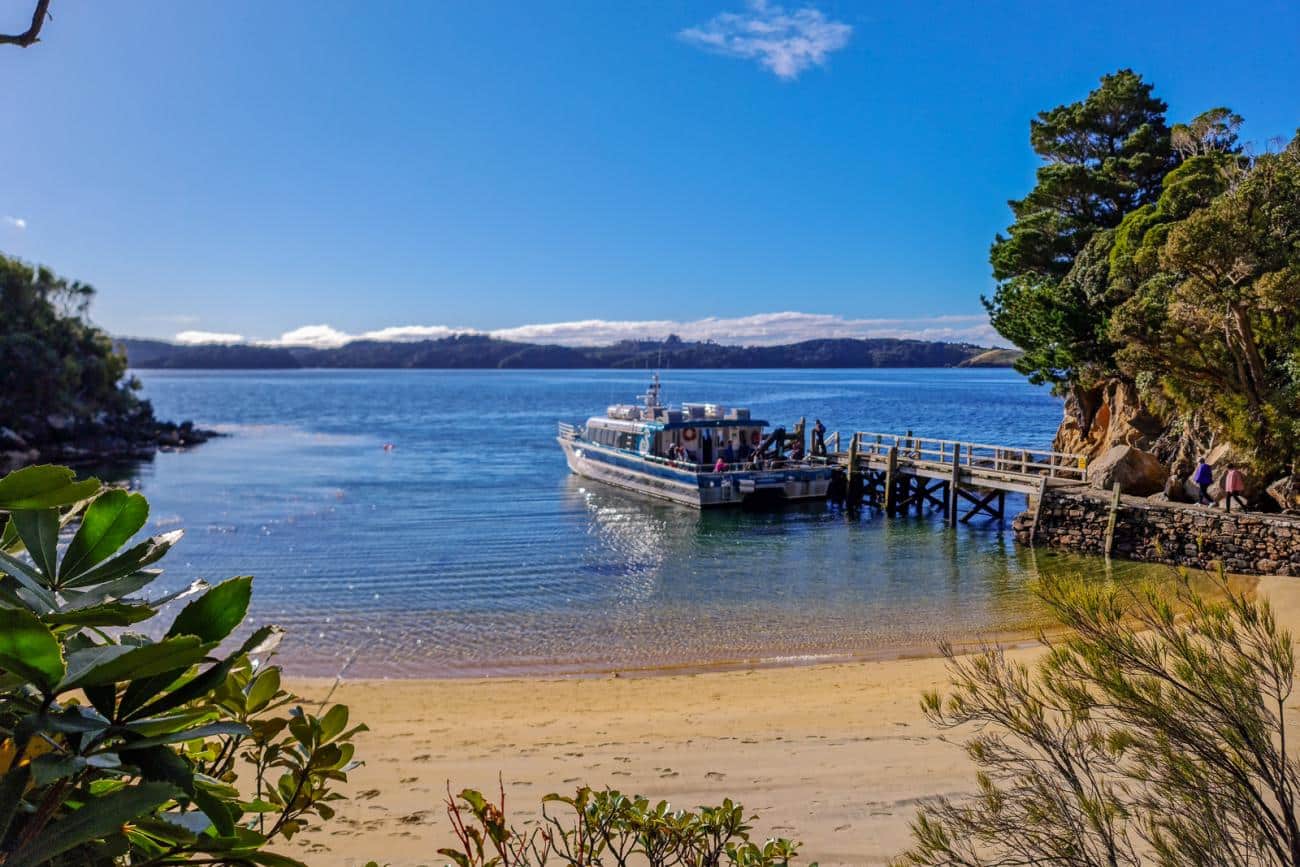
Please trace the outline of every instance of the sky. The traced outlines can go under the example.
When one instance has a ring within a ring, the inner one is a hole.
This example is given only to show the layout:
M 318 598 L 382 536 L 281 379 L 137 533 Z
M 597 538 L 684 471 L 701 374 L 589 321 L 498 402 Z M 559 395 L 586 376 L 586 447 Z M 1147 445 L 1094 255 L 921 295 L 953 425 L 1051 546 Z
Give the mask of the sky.
M 758 0 L 572 0 L 181 2 L 54 0 L 40 43 L 28 49 L 0 46 L 4 130 L 0 137 L 0 250 L 95 285 L 94 320 L 115 335 L 336 345 L 357 335 L 402 340 L 472 329 L 515 339 L 576 343 L 667 334 L 753 344 L 828 336 L 908 336 L 996 343 L 978 298 L 989 290 L 988 243 L 1010 221 L 1006 201 L 1028 191 L 1037 164 L 1028 144 L 1028 121 L 1037 111 L 1081 98 L 1109 71 L 1130 66 L 1154 83 L 1174 122 L 1221 104 L 1245 115 L 1244 137 L 1260 148 L 1300 127 L 1300 4 L 1267 0 L 1231 8 L 1204 2 L 762 2 Z M 0 32 L 19 32 L 30 19 L 32 0 L 0 0 Z

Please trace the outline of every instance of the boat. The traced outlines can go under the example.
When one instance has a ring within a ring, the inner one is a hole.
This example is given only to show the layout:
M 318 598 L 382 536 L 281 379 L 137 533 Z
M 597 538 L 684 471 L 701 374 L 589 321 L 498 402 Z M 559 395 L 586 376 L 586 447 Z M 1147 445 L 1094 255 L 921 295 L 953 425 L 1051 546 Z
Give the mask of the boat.
M 804 457 L 802 436 L 790 441 L 783 427 L 768 431 L 768 422 L 751 417 L 748 408 L 730 408 L 714 403 L 684 403 L 678 409 L 662 404 L 659 377 L 655 374 L 640 403 L 608 406 L 605 415 L 590 417 L 583 426 L 559 422 L 558 440 L 572 472 L 583 477 L 696 508 L 766 504 L 826 498 L 834 470 L 824 456 Z

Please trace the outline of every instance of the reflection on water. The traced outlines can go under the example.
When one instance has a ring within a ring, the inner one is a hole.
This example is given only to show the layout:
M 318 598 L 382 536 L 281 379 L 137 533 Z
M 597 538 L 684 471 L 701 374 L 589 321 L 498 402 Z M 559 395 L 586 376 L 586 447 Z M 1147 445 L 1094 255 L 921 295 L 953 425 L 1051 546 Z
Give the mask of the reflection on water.
M 570 475 L 554 439 L 554 420 L 579 418 L 638 392 L 643 377 L 629 372 L 342 371 L 207 373 L 145 371 L 141 379 L 161 415 L 227 427 L 233 436 L 115 472 L 139 486 L 152 500 L 151 530 L 184 526 L 188 537 L 168 559 L 159 591 L 202 577 L 257 576 L 251 625 L 274 621 L 289 628 L 281 659 L 295 673 L 410 676 L 586 671 L 931 652 L 942 639 L 958 641 L 1035 629 L 1045 616 L 1027 589 L 1041 568 L 1100 570 L 1097 562 L 1016 550 L 1005 527 L 979 519 L 953 530 L 932 517 L 886 519 L 869 511 L 855 520 L 816 504 L 776 512 L 696 511 L 640 498 Z M 1047 440 L 1060 414 L 1059 402 L 1008 371 L 726 371 L 674 373 L 666 378 L 675 400 L 705 397 L 745 405 L 775 422 L 819 416 L 833 429 L 913 429 L 930 435 L 1037 444 Z

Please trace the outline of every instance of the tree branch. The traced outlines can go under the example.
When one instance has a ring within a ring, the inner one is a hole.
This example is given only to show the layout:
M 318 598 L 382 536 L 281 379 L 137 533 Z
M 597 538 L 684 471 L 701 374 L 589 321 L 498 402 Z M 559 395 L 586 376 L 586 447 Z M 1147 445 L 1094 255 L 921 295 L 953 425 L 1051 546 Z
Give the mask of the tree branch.
M 39 41 L 39 34 L 46 20 L 49 16 L 48 10 L 51 0 L 37 0 L 30 27 L 25 32 L 16 35 L 0 34 L 0 44 L 13 44 L 22 47 L 27 47 Z

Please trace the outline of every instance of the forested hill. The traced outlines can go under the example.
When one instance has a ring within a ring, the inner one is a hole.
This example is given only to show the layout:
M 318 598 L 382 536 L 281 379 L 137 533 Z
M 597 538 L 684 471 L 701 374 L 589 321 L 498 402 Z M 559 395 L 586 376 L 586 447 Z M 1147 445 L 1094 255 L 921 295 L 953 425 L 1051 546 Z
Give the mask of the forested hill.
M 987 348 L 970 344 L 891 339 L 824 339 L 774 346 L 740 346 L 684 341 L 671 337 L 665 340 L 625 341 L 606 346 L 581 348 L 511 342 L 480 335 L 459 335 L 441 339 L 413 342 L 354 341 L 336 349 L 239 345 L 211 345 L 191 346 L 127 338 L 118 341 L 133 368 L 210 369 L 369 368 L 518 369 L 609 368 L 826 368 L 953 367 L 968 363 L 987 352 Z M 993 366 L 1008 366 L 1009 360 Z

